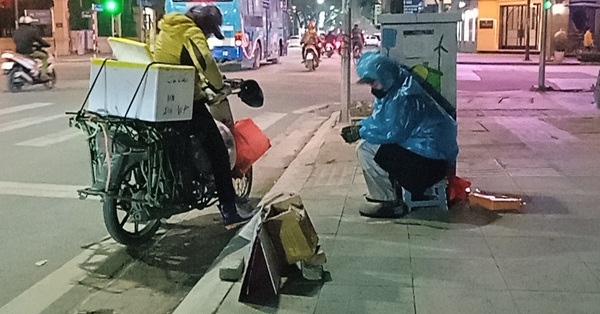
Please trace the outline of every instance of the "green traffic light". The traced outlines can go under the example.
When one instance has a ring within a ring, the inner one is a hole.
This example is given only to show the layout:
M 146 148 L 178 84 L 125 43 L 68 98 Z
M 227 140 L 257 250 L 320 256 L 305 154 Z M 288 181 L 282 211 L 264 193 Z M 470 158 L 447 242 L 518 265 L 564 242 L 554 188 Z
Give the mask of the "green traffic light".
M 547 10 L 551 8 L 553 4 L 552 1 L 548 0 L 546 0 L 545 2 L 544 0 L 543 8 Z
M 119 3 L 115 0 L 108 0 L 104 2 L 104 10 L 110 14 L 115 15 L 120 13 L 120 7 Z

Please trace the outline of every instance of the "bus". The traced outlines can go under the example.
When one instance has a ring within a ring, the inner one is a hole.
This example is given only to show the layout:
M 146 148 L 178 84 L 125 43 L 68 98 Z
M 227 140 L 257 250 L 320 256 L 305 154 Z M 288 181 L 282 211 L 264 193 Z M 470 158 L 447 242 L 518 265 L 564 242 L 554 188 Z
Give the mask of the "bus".
M 165 7 L 165 12 L 170 13 L 174 12 L 185 13 L 192 7 L 199 5 L 215 5 L 220 8 L 223 15 L 223 24 L 221 28 L 225 38 L 220 40 L 212 36 L 208 40 L 213 56 L 218 63 L 239 63 L 242 69 L 256 69 L 260 67 L 261 61 L 279 62 L 280 57 L 287 55 L 288 14 L 287 12 L 287 0 L 166 0 Z

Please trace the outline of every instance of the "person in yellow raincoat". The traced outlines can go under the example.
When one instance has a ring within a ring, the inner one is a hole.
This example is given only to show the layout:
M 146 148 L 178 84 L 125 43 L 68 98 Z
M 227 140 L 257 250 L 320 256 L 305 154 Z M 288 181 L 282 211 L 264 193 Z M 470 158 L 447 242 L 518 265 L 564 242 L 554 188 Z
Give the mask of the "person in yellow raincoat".
M 318 46 L 321 41 L 316 29 L 315 23 L 314 21 L 310 21 L 308 25 L 307 29 L 303 36 L 301 40 L 302 48 L 302 52 L 303 60 L 306 56 L 305 55 L 305 50 L 306 45 L 312 45 L 316 48 L 317 54 L 317 58 L 321 59 L 320 58 L 320 47 Z
M 584 41 L 583 43 L 586 50 L 592 50 L 594 47 L 594 42 L 592 33 L 590 27 L 587 27 L 584 36 Z
M 226 86 L 223 81 L 223 77 L 213 57 L 207 41 L 208 37 L 212 35 L 219 39 L 224 38 L 220 28 L 222 21 L 222 15 L 217 6 L 194 6 L 186 14 L 176 13 L 168 13 L 160 20 L 158 25 L 160 32 L 155 43 L 154 59 L 158 62 L 195 66 L 196 70 L 196 85 L 194 93 L 193 115 L 190 127 L 192 135 L 206 135 L 203 143 L 212 167 L 219 203 L 219 208 L 227 229 L 237 226 L 251 218 L 247 216 L 243 217 L 239 214 L 235 201 L 236 195 L 233 186 L 228 154 L 227 149 L 214 120 L 205 104 L 216 104 L 225 99 L 220 94 Z M 230 127 L 233 121 L 224 121 Z

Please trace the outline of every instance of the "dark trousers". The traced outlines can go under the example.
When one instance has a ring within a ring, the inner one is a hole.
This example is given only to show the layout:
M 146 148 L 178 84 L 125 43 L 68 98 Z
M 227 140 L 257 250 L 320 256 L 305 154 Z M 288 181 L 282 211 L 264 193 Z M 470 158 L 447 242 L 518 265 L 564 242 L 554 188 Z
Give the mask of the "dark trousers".
M 202 144 L 210 162 L 215 182 L 218 197 L 221 205 L 235 203 L 236 196 L 232 181 L 229 159 L 227 148 L 216 124 L 212 116 L 205 105 L 203 101 L 194 101 L 193 116 L 189 128 L 191 134 L 196 135 L 203 140 Z
M 380 146 L 376 154 L 374 159 L 380 167 L 390 174 L 391 179 L 396 181 L 399 185 L 415 195 L 422 195 L 424 191 L 445 177 L 448 172 L 449 166 L 447 161 L 439 159 L 433 159 L 422 156 L 408 150 L 397 144 L 385 144 Z

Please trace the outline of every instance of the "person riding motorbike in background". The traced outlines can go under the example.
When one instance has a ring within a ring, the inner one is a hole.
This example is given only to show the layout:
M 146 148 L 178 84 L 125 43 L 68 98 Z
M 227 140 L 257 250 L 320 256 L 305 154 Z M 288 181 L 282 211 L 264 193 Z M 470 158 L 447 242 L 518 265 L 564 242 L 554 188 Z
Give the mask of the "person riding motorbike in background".
M 207 40 L 210 35 L 222 40 L 224 37 L 221 31 L 222 17 L 221 11 L 215 6 L 194 6 L 186 14 L 174 13 L 165 14 L 163 18 L 159 23 L 160 32 L 156 40 L 154 56 L 157 62 L 195 66 L 197 75 L 194 94 L 193 113 L 192 119 L 188 126 L 191 130 L 190 133 L 198 138 L 205 138 L 203 144 L 211 164 L 219 201 L 219 209 L 223 217 L 226 228 L 230 229 L 250 219 L 251 217 L 242 217 L 238 211 L 227 149 L 217 126 L 211 114 L 205 104 L 214 105 L 227 100 L 223 95 L 226 87 L 221 73 L 211 53 Z M 231 127 L 233 122 L 228 120 L 225 124 Z
M 50 79 L 47 73 L 48 65 L 48 53 L 42 50 L 33 50 L 35 44 L 43 48 L 50 47 L 50 45 L 41 37 L 38 29 L 31 25 L 33 18 L 29 16 L 23 16 L 19 18 L 19 27 L 14 31 L 13 40 L 16 46 L 16 52 L 23 55 L 31 57 L 31 58 L 40 59 L 42 63 L 40 78 L 41 81 L 49 81 Z
M 318 56 L 316 57 L 320 59 L 320 50 L 318 46 L 321 41 L 316 29 L 315 23 L 314 21 L 310 21 L 308 25 L 307 30 L 304 34 L 301 40 L 302 50 L 302 55 L 304 60 L 305 56 L 306 45 L 313 45 L 316 49 Z
M 359 28 L 358 24 L 355 24 L 351 32 L 351 42 L 352 52 L 357 45 L 359 49 L 359 54 L 362 54 L 363 49 L 364 45 L 364 40 L 363 31 Z

